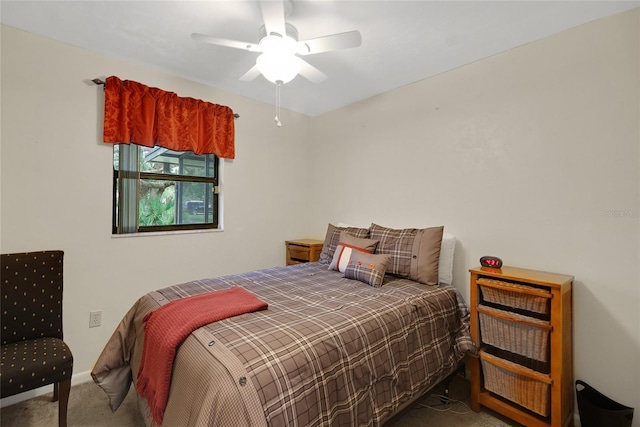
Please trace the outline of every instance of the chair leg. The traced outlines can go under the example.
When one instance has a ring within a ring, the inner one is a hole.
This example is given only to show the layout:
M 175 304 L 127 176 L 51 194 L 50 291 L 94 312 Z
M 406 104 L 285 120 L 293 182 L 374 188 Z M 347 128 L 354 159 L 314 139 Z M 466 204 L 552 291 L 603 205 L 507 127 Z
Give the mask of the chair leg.
M 59 383 L 54 383 L 53 386 L 53 396 L 52 401 L 54 402 L 58 401 L 59 393 Z
M 59 400 L 58 417 L 58 421 L 59 427 L 67 427 L 67 412 L 69 397 L 71 386 L 71 379 L 60 382 L 56 386 L 59 390 Z

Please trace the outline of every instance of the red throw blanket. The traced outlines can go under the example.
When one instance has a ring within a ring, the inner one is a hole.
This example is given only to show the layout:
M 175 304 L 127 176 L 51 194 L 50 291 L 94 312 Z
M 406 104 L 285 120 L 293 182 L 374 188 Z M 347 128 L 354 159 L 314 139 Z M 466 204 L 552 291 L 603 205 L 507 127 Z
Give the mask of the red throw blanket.
M 204 325 L 227 318 L 246 313 L 266 309 L 269 305 L 241 287 L 234 287 L 229 289 L 194 296 L 171 302 L 147 314 L 143 319 L 145 335 L 141 363 L 137 378 L 136 389 L 147 401 L 153 418 L 156 423 L 161 424 L 168 397 L 174 358 L 177 349 L 190 333 Z

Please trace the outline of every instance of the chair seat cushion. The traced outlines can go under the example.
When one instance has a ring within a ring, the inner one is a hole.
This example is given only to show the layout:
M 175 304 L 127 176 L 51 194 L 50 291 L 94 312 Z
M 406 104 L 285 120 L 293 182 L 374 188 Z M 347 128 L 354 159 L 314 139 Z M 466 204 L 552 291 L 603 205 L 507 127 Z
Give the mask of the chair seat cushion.
M 72 375 L 73 357 L 69 347 L 61 339 L 50 337 L 40 338 L 6 344 L 1 346 L 0 379 L 0 390 L 2 398 L 39 387 L 69 379 Z

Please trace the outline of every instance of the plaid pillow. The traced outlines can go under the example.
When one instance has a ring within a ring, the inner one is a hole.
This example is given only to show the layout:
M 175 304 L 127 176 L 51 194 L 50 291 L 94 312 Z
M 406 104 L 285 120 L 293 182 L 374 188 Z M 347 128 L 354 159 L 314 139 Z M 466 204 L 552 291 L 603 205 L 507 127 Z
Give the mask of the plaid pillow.
M 358 280 L 374 287 L 381 287 L 383 282 L 386 270 L 391 260 L 391 255 L 370 254 L 358 251 L 353 251 L 350 259 L 344 273 L 346 278 Z
M 380 241 L 376 253 L 381 254 L 387 254 L 391 256 L 391 261 L 388 272 L 399 276 L 408 278 L 426 284 L 438 284 L 438 274 L 439 258 L 444 227 L 440 226 L 422 229 L 409 228 L 405 229 L 393 229 L 380 226 L 376 224 L 370 224 L 370 238 Z
M 343 231 L 344 232 L 340 232 L 340 238 L 331 263 L 329 267 L 330 270 L 337 270 L 343 273 L 353 251 L 359 251 L 372 254 L 375 251 L 378 241 L 367 239 L 362 239 L 354 237 Z
M 359 238 L 368 238 L 369 234 L 369 228 L 345 227 L 337 227 L 329 223 L 322 250 L 319 260 L 320 263 L 328 264 L 331 263 L 335 251 L 340 239 L 340 232 L 344 231 L 350 235 Z

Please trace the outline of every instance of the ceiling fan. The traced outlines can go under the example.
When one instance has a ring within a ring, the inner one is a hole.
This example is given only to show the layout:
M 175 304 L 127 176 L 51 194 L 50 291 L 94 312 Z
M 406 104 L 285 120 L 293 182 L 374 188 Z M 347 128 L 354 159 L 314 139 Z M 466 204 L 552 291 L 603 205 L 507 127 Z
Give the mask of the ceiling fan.
M 303 56 L 360 46 L 362 41 L 361 33 L 356 30 L 324 36 L 307 40 L 298 41 L 298 31 L 294 26 L 285 22 L 285 17 L 289 15 L 293 6 L 291 0 L 264 0 L 259 2 L 261 8 L 264 24 L 259 30 L 259 43 L 254 43 L 232 40 L 196 33 L 191 34 L 194 40 L 217 45 L 260 53 L 256 60 L 256 65 L 240 77 L 240 81 L 251 81 L 261 74 L 268 80 L 279 86 L 289 82 L 299 74 L 314 83 L 320 83 L 326 79 L 327 75 L 300 57 Z

